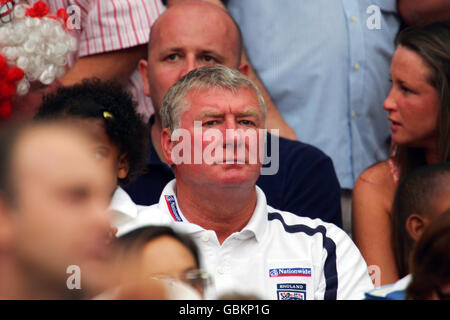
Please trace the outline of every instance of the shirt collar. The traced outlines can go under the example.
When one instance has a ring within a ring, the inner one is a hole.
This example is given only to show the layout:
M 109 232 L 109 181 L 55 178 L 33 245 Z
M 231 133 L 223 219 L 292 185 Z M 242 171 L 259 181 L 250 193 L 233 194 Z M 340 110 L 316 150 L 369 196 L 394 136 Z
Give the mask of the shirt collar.
M 254 234 L 258 242 L 262 241 L 265 232 L 268 224 L 268 220 L 267 217 L 268 215 L 266 198 L 264 192 L 256 185 L 257 201 L 256 206 L 252 216 L 250 220 L 246 226 L 241 232 L 248 230 Z
M 138 214 L 138 210 L 137 206 L 130 197 L 121 187 L 117 187 L 117 188 L 114 194 L 110 205 L 109 210 L 113 212 L 113 224 L 115 225 L 121 223 L 121 221 L 136 218 Z
M 162 193 L 159 202 L 160 209 L 170 216 L 174 222 L 183 222 L 183 224 L 187 223 L 191 226 L 187 228 L 192 232 L 204 230 L 201 226 L 189 223 L 179 208 L 176 193 L 176 179 L 174 179 L 167 184 Z M 256 207 L 247 225 L 240 231 L 240 235 L 249 232 L 254 236 L 259 243 L 262 239 L 267 226 L 267 205 L 266 198 L 263 191 L 256 185 L 257 199 Z

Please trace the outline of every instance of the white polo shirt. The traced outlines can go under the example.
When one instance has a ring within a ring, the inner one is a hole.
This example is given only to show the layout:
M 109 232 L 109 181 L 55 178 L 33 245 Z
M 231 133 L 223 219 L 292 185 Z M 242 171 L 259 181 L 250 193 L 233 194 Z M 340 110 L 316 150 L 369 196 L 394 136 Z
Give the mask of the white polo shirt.
M 163 190 L 159 203 L 139 211 L 136 218 L 119 226 L 118 236 L 145 225 L 168 224 L 177 232 L 189 234 L 200 248 L 202 266 L 214 277 L 215 295 L 208 298 L 214 298 L 232 292 L 256 295 L 263 299 L 285 300 L 292 299 L 363 299 L 366 292 L 374 288 L 368 273 L 366 264 L 359 251 L 347 234 L 336 226 L 318 219 L 311 219 L 297 216 L 291 213 L 277 210 L 267 205 L 264 193 L 257 187 L 257 204 L 252 217 L 246 227 L 228 237 L 221 245 L 218 240 L 215 231 L 205 229 L 188 221 L 179 208 L 176 196 L 176 180 L 172 180 Z

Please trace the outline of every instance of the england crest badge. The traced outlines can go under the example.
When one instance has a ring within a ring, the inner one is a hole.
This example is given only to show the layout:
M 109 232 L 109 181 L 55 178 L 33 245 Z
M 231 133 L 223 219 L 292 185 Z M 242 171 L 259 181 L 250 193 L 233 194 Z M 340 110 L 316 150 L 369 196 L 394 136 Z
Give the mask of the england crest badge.
M 306 284 L 296 283 L 284 283 L 282 284 L 277 284 L 277 296 L 278 300 L 306 300 Z

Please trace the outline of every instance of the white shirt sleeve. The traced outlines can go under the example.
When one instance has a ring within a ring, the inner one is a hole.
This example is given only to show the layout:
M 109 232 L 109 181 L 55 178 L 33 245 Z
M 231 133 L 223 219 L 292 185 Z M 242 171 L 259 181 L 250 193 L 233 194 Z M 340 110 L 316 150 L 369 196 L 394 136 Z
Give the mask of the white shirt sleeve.
M 368 272 L 367 265 L 360 252 L 349 236 L 342 230 L 330 224 L 326 223 L 327 229 L 327 235 L 334 243 L 336 247 L 335 252 L 336 257 L 337 283 L 337 300 L 359 300 L 364 298 L 364 293 L 374 288 L 374 287 Z M 322 277 L 320 288 L 325 288 L 325 277 Z M 325 250 L 324 250 L 324 256 L 329 253 Z

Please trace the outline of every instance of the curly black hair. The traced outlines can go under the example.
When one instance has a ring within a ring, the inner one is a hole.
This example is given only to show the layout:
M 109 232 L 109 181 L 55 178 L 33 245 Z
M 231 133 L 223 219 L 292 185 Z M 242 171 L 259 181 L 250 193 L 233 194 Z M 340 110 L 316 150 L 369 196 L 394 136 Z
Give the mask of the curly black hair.
M 46 95 L 34 118 L 35 120 L 54 119 L 71 117 L 97 119 L 101 119 L 104 121 L 107 134 L 113 143 L 118 147 L 120 155 L 125 154 L 129 165 L 129 171 L 127 177 L 123 179 L 118 178 L 118 183 L 123 186 L 130 182 L 145 169 L 148 151 L 148 129 L 142 118 L 136 111 L 136 104 L 129 92 L 124 89 L 122 85 L 114 81 L 102 81 L 98 78 L 84 79 L 81 83 L 66 87 L 60 87 L 56 93 Z

